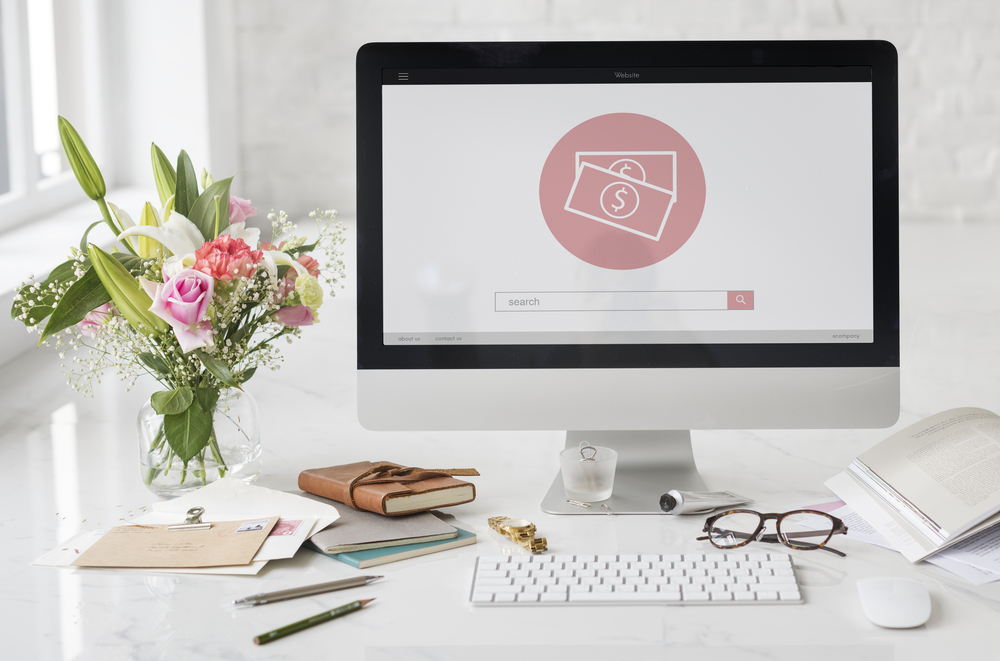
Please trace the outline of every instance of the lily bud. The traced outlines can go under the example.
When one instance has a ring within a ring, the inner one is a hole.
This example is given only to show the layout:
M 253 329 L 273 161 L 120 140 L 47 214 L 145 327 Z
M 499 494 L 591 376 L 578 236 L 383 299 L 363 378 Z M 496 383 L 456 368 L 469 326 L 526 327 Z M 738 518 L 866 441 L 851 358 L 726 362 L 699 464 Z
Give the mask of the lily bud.
M 154 178 L 160 200 L 161 205 L 165 205 L 168 199 L 174 195 L 176 186 L 176 173 L 173 166 L 160 149 L 153 142 L 151 145 L 151 155 Z
M 145 259 L 152 258 L 157 258 L 162 256 L 162 248 L 159 242 L 141 235 L 137 237 L 138 245 L 138 256 Z M 146 201 L 141 213 L 139 225 L 156 227 L 160 226 L 156 213 L 152 205 Z
M 116 307 L 129 324 L 146 335 L 165 332 L 169 327 L 165 321 L 151 312 L 152 299 L 141 287 L 138 282 L 117 259 L 90 243 L 89 252 L 93 267 Z
M 214 178 L 206 171 L 208 170 L 203 167 L 201 179 L 201 184 L 203 189 L 206 189 L 214 183 Z
M 61 142 L 68 161 L 82 189 L 90 199 L 95 200 L 103 198 L 106 193 L 106 186 L 102 175 L 92 156 L 80 136 L 70 123 L 64 117 L 58 116 L 58 127 Z

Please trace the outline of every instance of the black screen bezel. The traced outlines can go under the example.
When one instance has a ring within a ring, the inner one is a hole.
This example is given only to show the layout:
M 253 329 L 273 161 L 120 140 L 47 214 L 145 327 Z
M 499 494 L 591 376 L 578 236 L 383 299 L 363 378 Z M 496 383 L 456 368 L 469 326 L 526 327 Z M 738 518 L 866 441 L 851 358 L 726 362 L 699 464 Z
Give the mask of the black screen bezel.
M 899 367 L 898 147 L 897 54 L 893 45 L 883 41 L 835 41 L 831 42 L 639 42 L 377 43 L 364 45 L 357 54 L 357 256 L 358 260 L 357 369 L 544 369 L 567 368 L 692 368 Z M 609 79 L 593 81 L 638 84 L 613 77 L 612 70 L 652 68 L 676 69 L 696 78 L 700 68 L 708 79 L 723 67 L 727 76 L 745 76 L 746 80 L 767 80 L 783 67 L 806 72 L 807 68 L 837 69 L 847 67 L 868 67 L 872 74 L 874 343 L 734 344 L 429 345 L 383 345 L 382 164 L 382 87 L 399 71 L 432 70 L 475 70 L 499 80 L 516 68 L 520 78 L 547 69 L 593 70 L 592 77 L 607 69 Z

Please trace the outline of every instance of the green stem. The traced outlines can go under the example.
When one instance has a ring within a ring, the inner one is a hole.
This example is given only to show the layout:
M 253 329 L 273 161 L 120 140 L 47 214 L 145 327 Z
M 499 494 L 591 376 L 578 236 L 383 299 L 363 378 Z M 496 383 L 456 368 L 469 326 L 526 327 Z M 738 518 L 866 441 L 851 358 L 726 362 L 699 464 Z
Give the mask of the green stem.
M 147 458 L 154 453 L 159 451 L 165 439 L 163 425 L 161 422 L 153 441 L 147 454 Z M 147 469 L 147 473 L 145 479 L 145 483 L 148 487 L 163 469 L 159 466 L 155 467 L 151 466 Z
M 203 486 L 207 486 L 207 473 L 205 465 L 204 450 L 203 450 L 198 454 L 198 458 L 200 466 L 199 476 L 202 478 Z
M 221 450 L 218 445 L 214 431 L 210 436 L 209 443 L 209 447 L 217 464 L 220 477 L 225 477 L 227 470 L 227 466 L 224 459 L 221 454 Z

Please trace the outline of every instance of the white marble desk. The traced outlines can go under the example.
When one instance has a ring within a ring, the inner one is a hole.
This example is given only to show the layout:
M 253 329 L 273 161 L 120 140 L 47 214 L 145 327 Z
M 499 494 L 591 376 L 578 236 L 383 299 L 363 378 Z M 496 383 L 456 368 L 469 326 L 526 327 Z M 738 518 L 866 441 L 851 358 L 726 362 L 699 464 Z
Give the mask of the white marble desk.
M 261 406 L 266 464 L 259 485 L 293 490 L 300 469 L 366 459 L 388 459 L 413 465 L 475 466 L 480 470 L 478 501 L 451 511 L 479 528 L 479 545 L 383 566 L 386 579 L 366 588 L 238 611 L 226 606 L 234 597 L 357 575 L 354 569 L 305 550 L 251 578 L 33 568 L 28 563 L 81 529 L 113 526 L 151 501 L 138 476 L 133 420 L 152 383 L 127 394 L 111 375 L 93 399 L 80 398 L 62 383 L 57 355 L 43 350 L 3 367 L 0 383 L 0 620 L 6 659 L 498 659 L 519 658 L 630 659 L 890 659 L 994 658 L 1000 639 L 1000 584 L 975 589 L 928 566 L 912 566 L 895 553 L 838 539 L 847 559 L 816 552 L 792 552 L 804 584 L 805 606 L 470 608 L 466 602 L 474 556 L 498 550 L 485 519 L 498 514 L 531 518 L 550 541 L 552 551 L 601 553 L 705 547 L 693 541 L 702 519 L 671 517 L 555 517 L 542 514 L 537 507 L 555 472 L 562 440 L 557 433 L 373 433 L 360 428 L 355 417 L 354 302 L 351 287 L 324 308 L 324 322 L 287 350 L 285 368 L 256 376 L 250 388 Z M 902 425 L 939 410 L 962 404 L 1000 410 L 1000 228 L 903 226 Z M 695 432 L 694 451 L 709 487 L 731 489 L 755 498 L 765 510 L 827 495 L 822 483 L 887 431 L 818 431 Z M 864 620 L 856 598 L 855 580 L 876 575 L 910 576 L 925 581 L 931 590 L 935 610 L 927 626 L 907 631 L 882 630 Z M 354 599 L 377 597 L 369 609 L 262 647 L 253 646 L 251 637 Z

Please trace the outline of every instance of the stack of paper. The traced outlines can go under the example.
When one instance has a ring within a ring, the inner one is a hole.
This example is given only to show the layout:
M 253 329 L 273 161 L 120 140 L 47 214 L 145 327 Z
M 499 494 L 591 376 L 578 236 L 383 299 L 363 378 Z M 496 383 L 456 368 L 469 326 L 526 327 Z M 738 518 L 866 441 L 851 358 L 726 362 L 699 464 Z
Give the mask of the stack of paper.
M 899 431 L 859 456 L 846 470 L 825 484 L 851 508 L 883 543 L 898 551 L 912 562 L 928 560 L 978 583 L 1000 580 L 1000 456 L 1000 416 L 981 408 L 959 408 L 940 413 Z
M 269 560 L 291 558 L 310 536 L 335 522 L 340 516 L 333 506 L 296 495 L 247 484 L 226 477 L 207 486 L 173 500 L 154 503 L 149 512 L 123 526 L 113 528 L 115 538 L 136 537 L 135 532 L 142 532 L 150 541 L 152 533 L 163 530 L 162 526 L 184 522 L 188 510 L 194 507 L 203 507 L 202 522 L 219 522 L 217 529 L 225 523 L 237 522 L 233 536 L 227 537 L 214 536 L 215 540 L 249 538 L 247 534 L 235 535 L 239 525 L 265 521 L 260 530 L 251 530 L 249 525 L 244 532 L 258 535 L 261 543 L 248 561 L 240 557 L 239 563 L 212 566 L 198 563 L 219 561 L 192 558 L 197 531 L 163 532 L 174 549 L 173 553 L 139 557 L 145 547 L 136 543 L 126 555 L 124 545 L 117 545 L 109 561 L 103 551 L 100 557 L 100 566 L 151 570 L 169 572 L 252 575 L 258 573 Z M 83 532 L 35 561 L 32 565 L 64 567 L 82 565 L 78 562 L 109 530 L 95 530 Z M 236 544 L 218 542 L 217 551 L 233 551 Z M 209 547 L 199 547 L 202 553 L 209 553 Z M 177 545 L 188 545 L 184 553 Z

